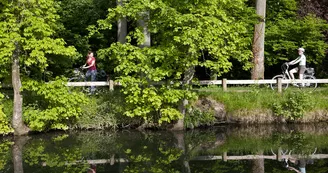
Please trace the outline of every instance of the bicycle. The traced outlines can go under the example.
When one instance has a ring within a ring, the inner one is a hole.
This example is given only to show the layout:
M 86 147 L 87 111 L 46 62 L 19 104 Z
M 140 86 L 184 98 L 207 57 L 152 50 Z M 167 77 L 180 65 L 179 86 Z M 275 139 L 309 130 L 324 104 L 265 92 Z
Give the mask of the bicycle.
M 316 152 L 317 152 L 317 148 L 315 147 L 313 152 L 309 153 L 306 153 L 292 154 L 292 150 L 280 150 L 280 160 L 278 161 L 281 161 L 284 168 L 286 168 L 289 170 L 293 170 L 293 171 L 301 173 L 301 171 L 299 170 L 294 167 L 296 163 L 296 165 L 300 165 L 299 161 L 304 163 L 304 170 L 305 168 L 305 164 L 313 164 L 313 158 L 311 157 L 314 157 Z M 273 151 L 271 148 L 271 152 L 276 156 L 277 156 Z M 290 165 L 290 163 L 293 163 L 294 165 Z M 278 158 L 279 160 L 279 157 L 277 157 Z
M 291 79 L 289 72 L 289 67 L 288 63 L 284 63 L 281 67 L 282 71 L 282 74 L 274 76 L 272 79 L 275 82 L 270 83 L 270 86 L 272 90 L 274 90 L 278 88 L 276 81 L 280 78 L 284 80 L 289 79 Z M 293 83 L 293 85 L 301 89 L 306 88 L 311 88 L 311 90 L 315 90 L 317 87 L 317 83 L 315 82 L 306 82 L 298 84 Z M 316 79 L 314 75 L 314 68 L 306 68 L 303 77 L 303 79 Z M 282 85 L 282 89 L 286 90 L 288 88 L 289 84 L 287 83 L 283 83 Z
M 83 68 L 81 67 L 77 68 L 76 67 L 73 71 L 73 77 L 69 78 L 68 81 L 69 82 L 85 82 L 86 80 L 86 76 L 84 72 L 83 73 Z M 71 86 L 70 88 L 69 86 L 69 91 L 71 92 L 75 91 L 88 93 L 89 91 L 88 87 L 84 86 L 79 87 L 75 87 Z
M 73 71 L 73 77 L 69 78 L 68 81 L 69 82 L 86 82 L 86 76 L 83 70 L 82 66 L 78 68 L 75 68 Z M 69 90 L 70 92 L 75 91 L 83 92 L 85 93 L 89 93 L 90 91 L 90 87 L 86 86 L 80 86 L 78 87 L 70 87 Z M 108 80 L 108 76 L 104 70 L 100 70 L 97 73 L 96 77 L 97 81 L 104 81 Z

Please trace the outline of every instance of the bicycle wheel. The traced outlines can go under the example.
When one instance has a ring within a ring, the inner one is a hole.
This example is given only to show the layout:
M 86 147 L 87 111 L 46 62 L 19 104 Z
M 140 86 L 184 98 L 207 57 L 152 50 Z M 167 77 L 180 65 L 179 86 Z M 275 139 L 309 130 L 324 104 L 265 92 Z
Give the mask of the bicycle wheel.
M 299 88 L 302 89 L 304 89 L 312 91 L 316 89 L 317 87 L 317 83 L 315 82 L 304 82 L 306 83 L 300 85 L 303 86 Z M 310 75 L 304 75 L 304 79 L 316 79 L 314 76 Z
M 87 93 L 88 91 L 88 87 L 84 86 L 69 86 L 69 92 L 82 92 Z M 80 77 L 71 77 L 73 78 L 69 78 L 68 82 L 83 82 L 86 80 Z
M 282 75 L 277 75 L 275 76 L 271 79 L 275 82 L 271 83 L 270 82 L 270 86 L 272 90 L 277 90 L 278 86 L 277 85 L 277 79 L 282 78 L 280 79 L 284 79 L 286 78 Z M 288 88 L 288 83 L 284 83 L 286 84 L 282 84 L 282 89 L 284 89 L 284 90 Z

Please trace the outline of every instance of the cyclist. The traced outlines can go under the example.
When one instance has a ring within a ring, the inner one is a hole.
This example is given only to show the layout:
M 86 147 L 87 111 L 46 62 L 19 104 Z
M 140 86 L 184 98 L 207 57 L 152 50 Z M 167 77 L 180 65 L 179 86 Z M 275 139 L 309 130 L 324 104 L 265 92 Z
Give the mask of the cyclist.
M 96 81 L 97 70 L 96 67 L 96 60 L 92 51 L 89 51 L 87 57 L 86 63 L 81 67 L 84 69 L 88 69 L 88 71 L 86 73 L 86 78 L 90 77 L 91 75 L 91 81 Z M 90 94 L 93 94 L 94 93 L 96 88 L 94 87 L 96 86 L 91 86 L 90 89 Z
M 306 56 L 304 55 L 305 49 L 303 48 L 298 48 L 298 52 L 299 56 L 295 60 L 288 62 L 288 65 L 294 65 L 298 63 L 299 63 L 299 66 L 295 68 L 294 68 L 289 71 L 291 78 L 291 79 L 295 80 L 294 73 L 299 73 L 299 79 L 303 79 L 303 76 L 306 69 Z M 296 85 L 298 84 L 294 84 L 292 85 Z M 304 85 L 304 84 L 305 83 L 301 84 Z
M 284 164 L 284 167 L 288 169 L 288 170 L 292 170 L 298 173 L 306 173 L 306 165 L 309 164 L 313 164 L 313 159 L 308 159 L 302 158 L 298 159 L 291 157 L 289 158 L 287 158 L 283 160 Z M 294 165 L 294 166 L 298 167 L 298 169 L 290 165 L 289 166 L 289 162 L 293 163 Z

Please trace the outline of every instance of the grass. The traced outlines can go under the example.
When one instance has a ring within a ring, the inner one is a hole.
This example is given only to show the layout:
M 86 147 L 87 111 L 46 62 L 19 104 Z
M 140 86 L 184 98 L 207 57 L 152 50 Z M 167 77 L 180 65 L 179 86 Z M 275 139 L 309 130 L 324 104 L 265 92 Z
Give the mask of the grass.
M 307 93 L 307 101 L 312 102 L 314 106 L 313 109 L 328 109 L 328 88 L 324 87 L 325 88 L 319 88 L 315 91 L 301 90 L 297 88 L 289 88 L 282 93 L 278 93 L 277 91 L 272 90 L 268 87 L 254 86 L 237 86 L 233 87 L 229 87 L 228 92 L 224 92 L 221 87 L 207 87 L 199 88 L 198 91 L 200 96 L 207 96 L 212 98 L 222 103 L 226 106 L 227 111 L 230 111 L 244 109 L 252 110 L 257 109 L 271 109 L 273 104 L 286 101 L 288 99 L 289 93 L 298 92 Z

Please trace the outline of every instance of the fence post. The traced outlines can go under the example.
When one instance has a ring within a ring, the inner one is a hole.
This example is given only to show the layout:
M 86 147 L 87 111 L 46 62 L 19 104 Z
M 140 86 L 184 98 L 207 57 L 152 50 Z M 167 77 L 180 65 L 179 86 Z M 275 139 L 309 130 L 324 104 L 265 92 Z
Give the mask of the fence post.
M 277 82 L 276 80 L 277 84 L 278 93 L 282 93 L 282 78 L 277 78 Z
M 280 161 L 283 159 L 282 156 L 282 150 L 279 146 L 277 156 L 277 160 Z
M 227 80 L 228 79 L 224 78 L 223 77 L 222 82 L 223 91 L 227 91 Z
M 109 90 L 112 91 L 114 90 L 114 84 L 113 80 L 109 80 Z
M 223 157 L 222 157 L 224 162 L 228 161 L 227 160 L 227 152 L 223 152 Z

